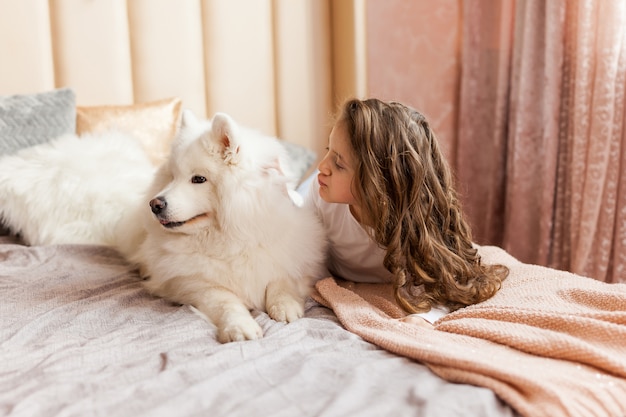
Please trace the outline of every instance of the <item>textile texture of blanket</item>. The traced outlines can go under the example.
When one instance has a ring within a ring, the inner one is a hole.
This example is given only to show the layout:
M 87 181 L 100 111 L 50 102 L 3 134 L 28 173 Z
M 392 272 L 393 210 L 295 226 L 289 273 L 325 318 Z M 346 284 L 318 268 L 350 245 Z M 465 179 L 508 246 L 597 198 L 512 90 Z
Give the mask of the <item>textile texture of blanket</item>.
M 567 272 L 521 263 L 499 248 L 486 246 L 479 249 L 484 263 L 500 263 L 508 266 L 511 272 L 498 293 L 485 302 L 458 310 L 437 321 L 432 330 L 400 321 L 405 314 L 393 300 L 392 288 L 388 285 L 347 283 L 329 278 L 317 282 L 315 299 L 332 309 L 346 328 L 371 342 L 392 352 L 424 363 L 436 374 L 447 380 L 490 388 L 523 416 L 626 416 L 626 284 L 608 284 Z

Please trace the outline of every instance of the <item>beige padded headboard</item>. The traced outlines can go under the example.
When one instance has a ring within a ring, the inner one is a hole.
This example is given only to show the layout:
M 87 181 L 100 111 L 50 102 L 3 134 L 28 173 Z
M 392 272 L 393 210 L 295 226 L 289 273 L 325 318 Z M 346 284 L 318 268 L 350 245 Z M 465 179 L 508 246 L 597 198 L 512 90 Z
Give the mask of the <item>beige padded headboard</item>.
M 77 105 L 129 104 L 179 96 L 185 107 L 208 117 L 217 111 L 227 112 L 244 124 L 321 152 L 327 137 L 332 106 L 330 5 L 328 1 L 306 0 L 0 0 L 0 95 L 38 92 L 60 87 L 71 87 L 77 93 Z

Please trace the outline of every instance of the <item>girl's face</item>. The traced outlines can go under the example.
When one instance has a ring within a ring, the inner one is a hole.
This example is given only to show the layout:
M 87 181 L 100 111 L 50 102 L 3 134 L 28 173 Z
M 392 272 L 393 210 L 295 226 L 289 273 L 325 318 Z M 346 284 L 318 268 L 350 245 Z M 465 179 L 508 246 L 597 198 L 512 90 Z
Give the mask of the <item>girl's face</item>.
M 353 195 L 351 189 L 354 174 L 353 163 L 353 157 L 345 124 L 340 121 L 335 124 L 330 134 L 329 139 L 328 151 L 318 166 L 319 171 L 318 180 L 320 186 L 319 191 L 320 197 L 325 201 L 329 203 L 338 203 L 349 204 L 354 213 L 356 207 L 357 201 Z

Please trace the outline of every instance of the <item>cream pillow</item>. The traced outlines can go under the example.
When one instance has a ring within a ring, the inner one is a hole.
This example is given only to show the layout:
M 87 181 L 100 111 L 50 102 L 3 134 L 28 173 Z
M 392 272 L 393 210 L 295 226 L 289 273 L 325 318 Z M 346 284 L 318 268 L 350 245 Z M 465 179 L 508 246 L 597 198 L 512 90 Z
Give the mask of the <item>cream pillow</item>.
M 156 101 L 127 105 L 77 106 L 76 111 L 76 135 L 81 136 L 87 133 L 103 133 L 110 130 L 122 132 L 135 137 L 140 143 L 154 165 L 160 165 L 169 155 L 171 143 L 180 123 L 181 111 L 181 98 L 169 98 Z

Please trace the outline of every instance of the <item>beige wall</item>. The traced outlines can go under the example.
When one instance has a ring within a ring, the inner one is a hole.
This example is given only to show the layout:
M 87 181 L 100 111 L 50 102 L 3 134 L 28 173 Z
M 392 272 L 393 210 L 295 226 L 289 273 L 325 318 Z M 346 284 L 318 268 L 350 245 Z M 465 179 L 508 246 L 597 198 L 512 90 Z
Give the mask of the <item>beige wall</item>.
M 0 0 L 0 94 L 30 93 L 68 85 L 76 91 L 78 105 L 128 104 L 175 96 L 183 99 L 183 106 L 209 118 L 216 111 L 226 111 L 242 123 L 323 153 L 334 111 L 339 103 L 349 97 L 375 96 L 388 100 L 398 100 L 414 106 L 429 117 L 447 151 L 455 139 L 459 63 L 458 31 L 460 16 L 458 0 L 184 0 Z
M 0 0 L 0 95 L 31 93 L 59 87 L 71 87 L 76 92 L 78 105 L 128 104 L 180 96 L 184 106 L 207 118 L 217 111 L 227 112 L 240 122 L 269 134 L 321 151 L 327 135 L 331 101 L 329 2 L 314 0 L 47 0 Z

